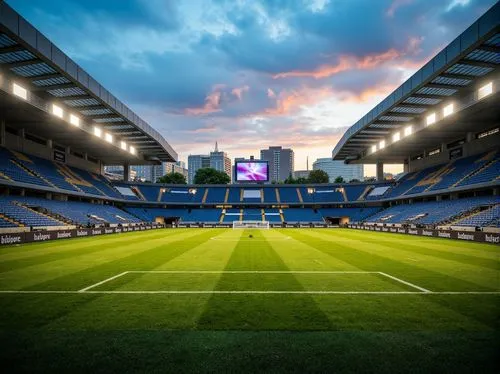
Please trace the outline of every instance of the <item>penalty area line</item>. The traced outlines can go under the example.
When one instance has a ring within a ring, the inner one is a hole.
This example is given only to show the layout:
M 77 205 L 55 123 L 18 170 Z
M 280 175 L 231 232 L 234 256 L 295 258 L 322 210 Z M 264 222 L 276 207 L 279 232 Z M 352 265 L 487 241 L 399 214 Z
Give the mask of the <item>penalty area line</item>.
M 131 270 L 127 273 L 155 274 L 223 274 L 377 274 L 380 272 L 372 271 L 305 271 L 269 271 L 261 270 L 263 271 L 255 270 L 257 271 L 249 270 L 237 270 L 233 271 L 229 270 L 150 270 L 152 271 L 144 270 Z
M 97 283 L 91 285 L 78 291 L 78 292 L 82 293 L 87 291 L 98 286 L 115 279 L 125 275 L 130 272 L 128 271 L 124 271 L 126 272 L 121 273 L 106 279 Z
M 433 292 L 429 290 L 406 281 L 383 272 L 378 272 L 378 274 L 379 274 L 386 277 L 411 287 L 419 290 L 425 293 L 429 293 Z
M 0 294 L 89 294 L 173 294 L 177 294 L 181 295 L 186 294 L 281 294 L 302 294 L 325 295 L 500 295 L 500 291 L 435 291 L 424 292 L 410 291 L 268 291 L 250 290 L 246 291 L 236 290 L 221 291 L 217 290 L 198 290 L 189 291 L 185 290 L 157 291 L 89 291 L 53 290 L 0 290 Z

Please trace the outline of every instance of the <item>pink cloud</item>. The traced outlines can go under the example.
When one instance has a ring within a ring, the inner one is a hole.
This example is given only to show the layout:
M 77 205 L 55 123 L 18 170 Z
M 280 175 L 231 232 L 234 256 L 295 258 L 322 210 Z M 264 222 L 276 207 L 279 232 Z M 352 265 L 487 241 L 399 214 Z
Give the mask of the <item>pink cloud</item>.
M 281 115 L 293 113 L 301 107 L 314 104 L 324 99 L 333 95 L 333 90 L 329 87 L 313 88 L 304 87 L 294 90 L 283 90 L 276 96 L 276 107 L 267 109 L 263 114 L 272 115 Z
M 303 77 L 319 79 L 326 78 L 346 71 L 355 70 L 370 70 L 394 61 L 399 61 L 404 57 L 410 55 L 417 55 L 422 52 L 421 45 L 423 37 L 410 37 L 407 46 L 403 50 L 399 50 L 392 48 L 380 54 L 373 54 L 361 57 L 350 55 L 341 55 L 335 65 L 327 64 L 321 65 L 315 69 L 311 70 L 294 70 L 286 72 L 282 72 L 274 75 L 274 79 L 294 77 Z M 402 61 L 403 64 L 409 64 L 411 61 Z M 416 60 L 415 64 L 421 63 Z
M 372 69 L 382 64 L 402 56 L 405 53 L 392 48 L 383 53 L 379 54 L 365 56 L 361 58 L 349 55 L 341 55 L 338 62 L 333 65 L 322 65 L 315 69 L 310 71 L 302 70 L 298 70 L 279 73 L 273 76 L 273 79 L 293 77 L 311 77 L 317 79 L 326 78 L 345 71 L 358 69 L 359 70 L 363 70 Z
M 206 96 L 205 100 L 205 104 L 201 107 L 189 108 L 185 109 L 185 114 L 190 115 L 201 115 L 213 113 L 221 111 L 220 107 L 222 94 L 221 89 L 224 88 L 224 85 L 218 84 L 213 87 L 212 91 Z
M 234 96 L 236 96 L 241 102 L 242 98 L 242 94 L 249 91 L 249 86 L 247 85 L 243 85 L 245 86 L 233 88 L 231 92 Z

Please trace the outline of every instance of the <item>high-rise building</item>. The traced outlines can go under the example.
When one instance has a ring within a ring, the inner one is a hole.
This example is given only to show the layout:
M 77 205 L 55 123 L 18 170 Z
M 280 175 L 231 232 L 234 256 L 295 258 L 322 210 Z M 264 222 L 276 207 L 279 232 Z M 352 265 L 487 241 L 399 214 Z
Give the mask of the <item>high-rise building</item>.
M 286 149 L 279 146 L 269 147 L 267 150 L 260 150 L 260 159 L 264 161 L 268 161 L 269 165 L 269 177 L 271 182 L 279 182 L 283 181 L 291 175 L 293 175 L 294 169 L 294 153 L 292 149 Z
M 231 169 L 231 161 L 225 152 L 219 151 L 217 142 L 216 141 L 214 150 L 208 155 L 188 155 L 188 183 L 193 183 L 195 175 L 197 170 L 201 168 L 212 168 L 216 170 L 224 172 L 231 178 L 232 174 Z
M 208 155 L 189 155 L 188 158 L 188 183 L 193 183 L 195 174 L 198 169 L 202 168 L 206 168 L 210 167 L 210 156 Z
M 153 169 L 158 167 L 162 165 L 131 165 L 129 168 L 129 177 L 131 181 L 139 181 L 143 182 L 146 181 L 155 182 Z M 123 166 L 119 165 L 108 165 L 104 167 L 105 173 L 113 174 L 116 177 L 120 176 L 123 178 L 124 171 Z
M 172 172 L 174 172 L 182 174 L 186 179 L 187 181 L 188 177 L 188 171 L 186 167 L 186 165 L 184 161 L 179 161 L 175 162 L 168 162 L 163 164 L 165 165 L 164 174 L 174 173 Z
M 122 181 L 124 177 L 123 175 L 124 173 L 124 169 L 122 165 L 108 165 L 110 166 L 105 166 L 104 171 L 106 177 L 111 180 Z M 135 180 L 136 176 L 136 174 L 134 170 L 130 170 L 129 173 L 130 180 Z
M 330 158 L 318 158 L 313 164 L 313 170 L 323 170 L 328 174 L 330 183 L 333 183 L 338 176 L 343 177 L 344 181 L 348 182 L 354 179 L 356 180 L 363 181 L 363 174 L 364 172 L 362 164 L 346 164 L 342 161 L 333 160 Z
M 185 167 L 185 163 L 181 161 L 176 162 L 163 162 L 159 165 L 131 165 L 129 173 L 131 181 L 140 181 L 144 182 L 146 181 L 155 183 L 158 179 L 166 174 L 173 172 L 178 172 L 182 174 L 187 178 L 187 171 Z M 123 166 L 119 165 L 120 166 L 109 165 L 111 166 L 105 166 L 105 172 L 111 175 L 115 178 L 119 177 L 123 178 Z
M 308 170 L 296 170 L 298 171 L 294 171 L 293 176 L 295 179 L 302 178 L 306 178 L 306 180 L 309 176 L 310 171 Z

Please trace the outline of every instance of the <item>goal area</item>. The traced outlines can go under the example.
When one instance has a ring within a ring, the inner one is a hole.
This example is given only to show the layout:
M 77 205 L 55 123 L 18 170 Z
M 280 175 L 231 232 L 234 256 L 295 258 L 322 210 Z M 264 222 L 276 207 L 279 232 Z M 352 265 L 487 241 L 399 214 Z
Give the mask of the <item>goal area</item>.
M 244 229 L 248 228 L 265 229 L 269 229 L 269 221 L 259 221 L 255 220 L 253 221 L 247 220 L 245 221 L 233 221 L 233 229 Z

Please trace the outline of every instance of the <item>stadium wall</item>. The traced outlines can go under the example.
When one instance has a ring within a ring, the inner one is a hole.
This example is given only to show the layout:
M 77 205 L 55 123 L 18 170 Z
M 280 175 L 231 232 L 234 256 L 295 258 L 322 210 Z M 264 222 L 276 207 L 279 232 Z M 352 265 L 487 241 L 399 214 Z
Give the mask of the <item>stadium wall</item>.
M 41 231 L 24 232 L 0 234 L 0 245 L 6 245 L 21 244 L 35 242 L 40 242 L 52 240 L 66 239 L 82 237 L 87 237 L 120 233 L 164 228 L 164 225 L 154 224 L 150 224 L 141 226 L 125 227 L 79 229 L 65 230 Z
M 346 227 L 353 229 L 365 230 L 369 231 L 380 232 L 394 233 L 418 236 L 430 237 L 459 240 L 481 242 L 485 243 L 500 244 L 500 233 L 495 233 L 461 230 L 442 230 L 418 228 L 388 227 L 383 227 L 372 225 L 360 225 L 350 224 Z

